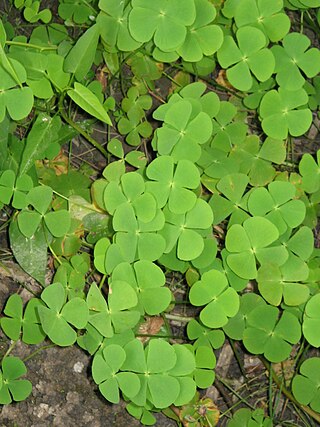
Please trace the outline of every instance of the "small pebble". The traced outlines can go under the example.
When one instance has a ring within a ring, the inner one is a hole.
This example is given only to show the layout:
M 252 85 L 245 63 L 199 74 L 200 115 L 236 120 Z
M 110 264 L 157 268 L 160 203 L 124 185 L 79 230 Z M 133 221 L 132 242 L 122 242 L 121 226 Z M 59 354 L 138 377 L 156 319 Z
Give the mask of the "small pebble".
M 73 371 L 77 373 L 82 373 L 82 372 L 84 368 L 84 364 L 81 362 L 76 362 L 73 367 Z

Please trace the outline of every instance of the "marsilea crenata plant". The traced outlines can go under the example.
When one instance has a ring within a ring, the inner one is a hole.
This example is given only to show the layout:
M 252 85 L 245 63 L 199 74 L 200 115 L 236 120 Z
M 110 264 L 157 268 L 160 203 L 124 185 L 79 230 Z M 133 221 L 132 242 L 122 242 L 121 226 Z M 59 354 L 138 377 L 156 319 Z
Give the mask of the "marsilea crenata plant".
M 314 241 L 320 198 L 320 155 L 305 154 L 296 160 L 289 155 L 297 136 L 304 148 L 310 144 L 306 135 L 316 116 L 320 102 L 319 90 L 320 52 L 309 33 L 319 36 L 320 0 L 95 0 L 79 1 L 59 0 L 58 17 L 33 0 L 11 0 L 11 7 L 33 26 L 27 36 L 10 23 L 10 13 L 0 21 L 0 204 L 8 216 L 10 247 L 18 264 L 44 288 L 25 304 L 20 295 L 12 293 L 3 307 L 0 327 L 8 339 L 35 345 L 46 339 L 59 346 L 79 345 L 92 356 L 92 377 L 104 398 L 113 404 L 125 399 L 128 412 L 147 426 L 156 423 L 155 412 L 163 411 L 184 426 L 212 426 L 218 423 L 219 411 L 210 399 L 200 398 L 197 389 L 206 389 L 215 382 L 216 351 L 227 342 L 241 341 L 246 352 L 260 356 L 286 396 L 316 421 L 320 419 L 319 356 L 309 357 L 308 348 L 319 349 L 320 305 L 319 297 L 320 255 Z M 8 352 L 3 356 L 0 373 L 0 404 L 26 399 L 33 390 L 30 381 L 19 378 L 26 373 L 25 363 Z M 96 173 L 85 165 L 75 169 L 62 152 L 77 134 L 88 140 L 107 163 Z M 168 319 L 177 318 L 175 295 L 169 279 L 178 276 L 184 284 L 186 304 L 196 307 L 188 321 L 184 340 L 174 340 Z M 275 416 L 269 400 L 269 414 L 242 408 L 227 422 L 227 426 L 270 426 L 282 423 Z M 274 375 L 272 363 L 291 362 L 295 372 L 285 384 Z M 98 125 L 106 130 L 103 143 L 98 142 L 91 130 Z M 52 260 L 53 278 L 50 284 L 46 278 L 48 255 Z M 170 93 L 156 89 L 166 80 Z

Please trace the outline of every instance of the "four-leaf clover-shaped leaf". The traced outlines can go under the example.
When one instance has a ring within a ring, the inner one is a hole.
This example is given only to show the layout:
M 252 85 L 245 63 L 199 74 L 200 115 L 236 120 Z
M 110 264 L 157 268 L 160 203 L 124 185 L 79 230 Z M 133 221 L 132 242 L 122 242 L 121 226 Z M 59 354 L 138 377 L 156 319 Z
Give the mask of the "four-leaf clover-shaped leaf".
M 122 254 L 125 261 L 132 262 L 138 259 L 145 259 L 153 261 L 159 258 L 163 253 L 165 249 L 165 238 L 157 232 L 163 228 L 165 219 L 162 211 L 158 209 L 155 216 L 151 221 L 145 222 L 137 218 L 133 207 L 127 203 L 122 203 L 115 212 L 113 219 L 113 227 L 116 232 L 114 241 L 118 246 Z
M 172 298 L 170 290 L 164 286 L 165 284 L 165 276 L 161 269 L 158 266 L 151 262 L 146 260 L 141 260 L 131 265 L 128 263 L 121 263 L 116 266 L 112 273 L 112 280 L 120 280 L 125 281 L 131 285 L 137 292 L 139 303 L 138 307 L 139 307 L 142 314 L 155 315 L 165 311 L 170 304 Z
M 266 93 L 263 97 L 260 106 L 260 115 L 262 119 L 262 127 L 265 133 L 269 136 L 276 139 L 286 139 L 289 133 L 293 136 L 299 136 L 304 134 L 308 129 L 312 122 L 312 112 L 307 108 L 298 108 L 305 106 L 308 101 L 308 95 L 304 89 L 292 90 L 287 90 L 281 87 L 277 90 L 272 90 Z
M 41 299 L 45 302 L 46 306 L 39 306 L 38 311 L 43 331 L 47 334 L 51 341 L 60 346 L 68 346 L 73 344 L 77 340 L 77 335 L 72 326 L 81 329 L 85 328 L 89 315 L 88 306 L 85 300 L 78 297 L 72 299 L 66 303 L 66 291 L 62 284 L 58 283 L 55 283 L 45 288 L 41 295 Z
M 10 204 L 16 209 L 22 209 L 26 207 L 27 203 L 27 193 L 32 189 L 33 185 L 32 179 L 27 175 L 16 176 L 13 170 L 8 169 L 3 172 L 0 176 L 0 201 L 4 204 Z
M 157 129 L 155 136 L 155 141 L 159 155 L 171 155 L 175 162 L 184 159 L 195 162 L 201 157 L 201 150 L 200 145 L 208 141 L 212 133 L 212 122 L 210 116 L 206 113 L 202 111 L 195 115 L 193 113 L 192 103 L 186 100 L 182 100 L 173 104 L 167 111 L 164 118 L 164 123 L 162 127 Z
M 292 200 L 295 196 L 296 190 L 295 186 L 289 182 L 274 181 L 269 184 L 267 189 L 263 187 L 256 188 L 251 194 L 248 199 L 248 207 L 251 214 L 255 216 L 263 216 L 270 220 L 273 224 L 277 226 L 280 235 L 286 231 L 288 227 L 293 229 L 294 228 L 301 224 L 305 216 L 306 210 L 305 204 L 300 200 Z
M 235 22 L 238 28 L 245 26 L 255 26 L 263 31 L 272 42 L 280 41 L 288 32 L 290 28 L 290 21 L 289 16 L 282 12 L 283 4 L 282 0 L 268 0 L 268 2 L 261 0 L 243 0 L 237 3 L 234 15 Z
M 195 0 L 196 14 L 196 18 L 192 25 L 187 28 L 187 32 L 185 40 L 182 46 L 178 47 L 177 51 L 182 58 L 186 61 L 195 62 L 200 61 L 203 57 L 203 55 L 212 55 L 220 48 L 223 41 L 223 33 L 221 28 L 217 25 L 212 24 L 215 18 L 216 14 L 215 6 L 206 0 Z
M 139 173 L 135 172 L 129 172 L 121 176 L 120 182 L 112 181 L 107 185 L 104 191 L 104 203 L 107 210 L 110 214 L 114 215 L 116 210 L 123 204 L 128 204 L 133 207 L 133 211 L 137 218 L 137 220 L 147 223 L 151 221 L 155 218 L 157 211 L 157 205 L 156 200 L 153 195 L 146 191 L 145 181 Z
M 316 48 L 308 49 L 311 43 L 309 38 L 304 34 L 293 32 L 284 37 L 282 41 L 282 47 L 278 45 L 273 46 L 271 50 L 275 57 L 276 62 L 275 69 L 277 82 L 283 89 L 292 90 L 296 90 L 303 87 L 305 79 L 301 72 L 301 71 L 309 78 L 315 77 L 320 71 L 320 51 Z
M 252 87 L 253 81 L 252 73 L 259 81 L 265 81 L 269 79 L 274 71 L 275 64 L 275 60 L 271 51 L 266 48 L 266 37 L 262 31 L 254 27 L 246 26 L 239 28 L 236 35 L 238 46 L 232 36 L 226 36 L 222 45 L 217 54 L 219 63 L 222 67 L 227 69 L 227 76 L 230 83 L 236 88 L 243 91 L 247 91 Z
M 118 280 L 114 280 L 110 286 L 110 290 L 107 302 L 106 300 L 95 283 L 91 284 L 87 297 L 87 305 L 89 309 L 90 317 L 89 315 L 88 323 L 95 327 L 99 333 L 105 337 L 110 338 L 116 333 L 120 333 L 135 326 L 139 320 L 140 316 L 139 312 L 135 310 L 129 310 L 137 305 L 138 301 L 136 291 L 128 283 Z
M 140 381 L 138 375 L 132 372 L 119 372 L 126 358 L 126 352 L 120 345 L 112 344 L 106 347 L 100 352 L 96 353 L 93 360 L 92 367 L 92 373 L 94 381 L 99 385 L 99 390 L 106 399 L 112 403 L 119 403 L 120 398 L 119 393 L 119 389 L 123 392 L 126 397 L 131 398 L 135 396 L 139 392 L 140 386 Z
M 213 217 L 212 211 L 209 205 L 202 199 L 197 199 L 197 200 L 193 208 L 185 214 L 174 214 L 167 208 L 164 209 L 166 219 L 166 223 L 159 233 L 165 238 L 166 246 L 164 253 L 169 253 L 175 246 L 177 243 L 177 255 L 179 259 L 187 261 L 197 258 L 202 252 L 204 248 L 204 240 L 201 231 L 207 229 L 212 225 Z
M 151 3 L 147 0 L 132 0 L 132 10 L 129 16 L 129 30 L 134 39 L 141 43 L 145 43 L 153 39 L 156 46 L 163 51 L 173 51 L 183 44 L 186 37 L 187 31 L 186 27 L 192 25 L 195 19 L 196 15 L 194 0 L 185 0 L 182 4 L 180 0 L 156 0 Z
M 268 262 L 272 262 L 278 265 L 284 264 L 288 257 L 288 252 L 284 246 L 269 246 L 277 240 L 279 236 L 279 232 L 276 226 L 270 221 L 263 217 L 256 216 L 251 217 L 244 221 L 243 225 L 237 224 L 232 225 L 229 229 L 226 236 L 226 250 L 230 253 L 227 257 L 228 266 L 238 275 L 243 278 L 249 279 L 253 279 L 257 277 L 256 259 L 261 264 Z
M 145 350 L 143 344 L 137 339 L 133 340 L 124 346 L 126 354 L 126 358 L 121 368 L 122 370 L 137 373 L 141 383 L 141 387 L 138 394 L 131 399 L 134 404 L 141 406 L 145 406 L 147 399 L 157 408 L 165 408 L 173 404 L 180 406 L 190 401 L 194 395 L 196 385 L 194 381 L 190 376 L 195 371 L 195 358 L 191 351 L 186 347 L 179 345 L 171 345 L 162 339 L 157 338 L 150 341 Z
M 218 328 L 227 324 L 228 318 L 236 315 L 239 308 L 239 297 L 236 291 L 232 288 L 229 285 L 225 275 L 217 270 L 211 270 L 208 272 L 204 273 L 200 281 L 196 282 L 191 288 L 189 295 L 190 302 L 196 306 L 207 306 L 200 312 L 200 319 L 204 325 L 213 328 Z
M 173 213 L 180 214 L 187 212 L 195 205 L 197 197 L 195 193 L 191 191 L 197 188 L 200 183 L 200 175 L 196 166 L 190 160 L 179 160 L 175 166 L 172 156 L 160 156 L 151 162 L 146 171 L 147 176 L 150 180 L 146 185 L 146 189 L 155 196 L 159 208 L 163 208 L 167 202 L 169 208 Z
M 288 311 L 284 311 L 279 320 L 279 310 L 275 307 L 268 305 L 260 305 L 247 314 L 247 324 L 243 336 L 243 342 L 247 350 L 255 354 L 263 354 L 270 361 L 274 363 L 278 363 L 288 358 L 292 348 L 292 344 L 296 344 L 299 340 L 301 336 L 301 326 L 298 318 Z

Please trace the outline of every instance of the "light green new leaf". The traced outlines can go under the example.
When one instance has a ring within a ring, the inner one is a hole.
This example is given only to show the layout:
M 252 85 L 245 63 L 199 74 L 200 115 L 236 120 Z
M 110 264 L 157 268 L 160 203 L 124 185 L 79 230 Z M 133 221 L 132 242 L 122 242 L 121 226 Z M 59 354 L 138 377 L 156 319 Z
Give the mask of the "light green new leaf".
M 73 101 L 85 111 L 94 117 L 110 125 L 113 125 L 107 113 L 102 105 L 96 95 L 87 88 L 81 84 L 75 81 L 74 89 L 69 89 L 67 93 Z

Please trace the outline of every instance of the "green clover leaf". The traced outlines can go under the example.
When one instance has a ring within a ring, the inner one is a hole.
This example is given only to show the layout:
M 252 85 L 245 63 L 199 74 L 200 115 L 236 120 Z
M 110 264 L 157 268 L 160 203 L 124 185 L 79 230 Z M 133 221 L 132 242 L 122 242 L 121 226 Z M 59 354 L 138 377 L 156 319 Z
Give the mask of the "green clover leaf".
M 248 176 L 241 173 L 234 173 L 230 174 L 226 174 L 221 178 L 216 187 L 220 194 L 214 193 L 209 202 L 213 212 L 214 218 L 214 224 L 218 224 L 230 215 L 234 213 L 238 216 L 240 211 L 244 208 L 243 197 L 249 182 Z M 244 219 L 247 215 L 243 210 Z
M 179 160 L 175 166 L 172 156 L 160 156 L 151 162 L 147 168 L 146 175 L 150 180 L 146 185 L 146 189 L 157 199 L 158 208 L 163 208 L 167 202 L 168 207 L 173 213 L 180 214 L 184 213 L 192 209 L 196 202 L 196 196 L 194 192 L 190 191 L 196 189 L 200 183 L 200 175 L 196 166 L 190 160 Z
M 280 236 L 289 228 L 295 228 L 303 222 L 306 212 L 306 208 L 304 203 L 300 200 L 292 200 L 295 196 L 296 190 L 295 186 L 289 182 L 274 181 L 269 184 L 267 189 L 263 187 L 257 188 L 253 190 L 248 199 L 248 207 L 251 214 L 255 216 L 263 216 L 272 222 L 278 228 Z
M 295 269 L 290 256 L 288 261 L 281 267 L 271 264 L 264 264 L 258 271 L 258 276 L 257 278 L 259 291 L 268 303 L 279 306 L 283 298 L 284 303 L 289 306 L 297 306 L 304 303 L 308 300 L 310 291 L 307 285 L 299 283 L 300 280 L 307 280 L 303 271 L 302 277 L 299 267 Z
M 300 161 L 299 166 L 299 171 L 302 176 L 302 189 L 308 193 L 313 193 L 317 192 L 320 187 L 320 149 L 317 153 L 317 163 L 314 159 L 309 153 L 305 153 Z
M 260 115 L 262 119 L 262 128 L 267 135 L 273 138 L 281 140 L 286 139 L 289 133 L 293 136 L 299 136 L 304 134 L 310 126 L 312 121 L 312 114 L 310 110 L 306 108 L 297 109 L 308 103 L 308 96 L 304 89 L 293 90 L 289 91 L 281 87 L 277 90 L 272 90 L 266 93 L 263 97 L 260 106 Z
M 120 333 L 135 326 L 140 318 L 140 312 L 131 309 L 137 305 L 138 301 L 136 292 L 128 283 L 116 280 L 112 283 L 108 297 L 108 301 L 107 302 L 95 283 L 92 284 L 87 295 L 87 303 L 90 315 L 88 321 L 103 337 L 111 338 L 116 333 Z
M 66 290 L 68 299 L 71 299 L 75 297 L 84 297 L 85 276 L 89 269 L 89 265 L 87 257 L 83 254 L 81 255 L 74 255 L 70 260 L 70 262 L 64 262 L 58 267 L 53 279 L 54 282 L 58 282 L 62 284 Z
M 59 16 L 64 20 L 71 20 L 77 24 L 85 24 L 88 20 L 93 11 L 89 4 L 83 3 L 76 3 L 72 0 L 61 0 L 58 9 Z M 91 3 L 91 0 L 90 1 L 87 3 Z
M 1 92 L 0 101 L 0 123 L 5 119 L 6 110 L 13 120 L 20 120 L 28 116 L 34 104 L 34 99 L 32 89 L 26 86 L 22 87 L 22 83 L 26 81 L 26 70 L 20 63 L 14 59 L 10 59 L 5 57 L 11 74 L 8 71 L 5 67 L 4 62 L 0 67 L 0 82 L 1 80 L 0 88 Z M 21 88 L 15 88 L 18 82 Z
M 18 176 L 17 179 L 15 174 L 12 170 L 8 169 L 3 172 L 0 176 L 0 202 L 7 204 L 11 203 L 12 206 L 16 209 L 22 209 L 26 207 L 27 203 L 27 195 L 33 186 L 32 179 L 26 174 Z
M 16 341 L 19 339 L 22 327 L 22 339 L 25 343 L 32 344 L 37 344 L 43 341 L 45 335 L 40 325 L 40 321 L 37 310 L 39 306 L 43 305 L 42 301 L 35 298 L 32 298 L 28 303 L 23 316 L 23 305 L 21 297 L 17 294 L 13 294 L 9 298 L 3 311 L 6 316 L 1 318 L 1 327 L 4 333 L 11 339 Z
M 230 154 L 230 158 L 240 164 L 240 172 L 247 174 L 250 179 L 249 181 L 252 186 L 264 186 L 273 180 L 276 174 L 276 171 L 271 162 L 278 163 L 285 155 L 286 150 L 284 141 L 267 138 L 262 145 L 257 135 L 248 135 L 245 139 L 236 144 Z M 282 163 L 283 160 L 279 162 Z
M 77 340 L 77 335 L 75 331 L 70 325 L 82 330 L 86 325 L 88 320 L 89 314 L 87 303 L 83 299 L 76 297 L 66 303 L 66 291 L 61 283 L 55 283 L 45 288 L 41 295 L 42 300 L 45 302 L 46 306 L 39 306 L 38 311 L 43 331 L 47 334 L 51 341 L 60 346 L 68 346 L 73 344 Z
M 201 157 L 201 150 L 200 145 L 208 141 L 212 132 L 212 121 L 207 113 L 200 111 L 194 118 L 192 105 L 190 101 L 182 100 L 173 104 L 165 114 L 164 123 L 162 127 L 157 129 L 155 136 L 155 141 L 160 155 L 171 155 L 175 162 L 182 159 L 195 162 Z
M 202 111 L 208 114 L 211 118 L 215 117 L 218 113 L 220 108 L 220 100 L 216 93 L 212 92 L 205 93 L 206 89 L 206 85 L 202 82 L 198 81 L 193 83 L 189 84 L 181 89 L 179 93 L 175 93 L 169 98 L 167 103 L 160 106 L 154 111 L 153 116 L 156 120 L 164 121 L 167 111 L 176 103 L 182 100 L 189 101 L 192 105 L 192 117 Z
M 71 224 L 71 220 L 69 212 L 63 209 L 55 212 L 51 211 L 47 212 L 51 204 L 53 192 L 51 188 L 43 185 L 32 188 L 27 195 L 26 200 L 27 204 L 31 205 L 34 209 L 25 209 L 20 212 L 18 216 L 18 223 L 21 233 L 30 238 L 34 235 L 43 220 L 50 232 L 55 237 L 60 237 L 66 234 L 69 229 Z
M 303 330 L 303 334 L 308 342 L 315 347 L 320 347 L 319 331 L 320 321 L 319 308 L 320 298 L 320 294 L 317 294 L 310 298 L 306 305 L 304 313 L 302 329 Z
M 212 348 L 205 346 L 198 346 L 195 351 L 195 356 L 196 368 L 194 372 L 194 379 L 196 383 L 197 387 L 204 389 L 210 387 L 213 383 L 215 378 L 215 374 L 214 369 L 216 365 L 216 358 Z
M 265 418 L 263 409 L 256 409 L 254 412 L 249 409 L 245 408 L 240 408 L 242 409 L 237 410 L 230 421 L 229 420 L 226 427 L 240 427 L 238 426 L 247 427 L 272 427 L 273 424 L 271 419 L 268 417 Z
M 254 354 L 263 354 L 267 359 L 273 363 L 278 363 L 288 358 L 292 348 L 292 344 L 296 344 L 299 340 L 301 336 L 301 326 L 299 320 L 294 315 L 285 310 L 279 320 L 279 310 L 275 307 L 268 305 L 262 305 L 253 309 L 247 316 L 247 324 L 243 336 L 243 342 L 247 350 Z
M 104 191 L 104 204 L 107 210 L 110 214 L 115 215 L 115 212 L 122 204 L 127 203 L 132 207 L 137 218 L 144 223 L 148 223 L 154 219 L 157 213 L 157 205 L 156 200 L 150 192 L 146 191 L 146 185 L 144 180 L 140 174 L 136 172 L 130 172 L 121 176 L 120 183 L 113 181 L 107 185 Z
M 187 32 L 185 40 L 181 46 L 177 48 L 177 52 L 185 61 L 194 62 L 200 61 L 203 57 L 205 55 L 209 56 L 214 54 L 221 46 L 223 41 L 223 33 L 221 29 L 218 25 L 211 25 L 216 16 L 216 11 L 214 5 L 204 0 L 195 0 L 196 16 L 195 20 L 191 26 L 187 28 Z
M 138 88 L 134 86 L 128 89 L 127 96 L 121 102 L 122 110 L 128 114 L 130 111 L 134 112 L 142 117 L 146 114 L 143 112 L 150 109 L 152 105 L 152 99 L 150 95 L 140 95 Z
M 4 405 L 5 404 L 10 404 L 13 400 L 18 402 L 26 399 L 30 395 L 32 390 L 32 386 L 31 381 L 18 379 L 27 372 L 25 365 L 22 360 L 17 357 L 10 356 L 6 357 L 2 360 L 2 386 L 0 389 L 0 403 Z
M 129 30 L 134 39 L 141 43 L 146 43 L 152 39 L 158 48 L 163 51 L 173 51 L 183 44 L 186 37 L 187 31 L 186 27 L 192 25 L 196 17 L 196 12 L 194 0 L 185 0 L 183 4 L 178 0 L 155 1 L 151 4 L 146 0 L 132 0 L 132 10 L 129 16 Z
M 206 327 L 194 319 L 192 319 L 187 326 L 187 335 L 190 340 L 195 340 L 192 346 L 196 349 L 201 346 L 208 346 L 216 349 L 221 348 L 225 340 L 225 336 L 222 330 L 212 330 Z
M 222 45 L 217 54 L 218 60 L 221 66 L 227 70 L 227 77 L 230 83 L 236 88 L 243 91 L 250 90 L 253 84 L 253 80 L 252 73 L 259 81 L 263 82 L 269 79 L 274 71 L 275 61 L 273 54 L 269 49 L 265 48 L 266 44 L 266 37 L 262 31 L 254 27 L 247 26 L 239 28 L 236 34 L 238 45 L 231 36 L 226 36 Z
M 126 397 L 131 398 L 135 396 L 139 392 L 140 386 L 140 381 L 138 375 L 132 372 L 119 372 L 126 358 L 126 353 L 120 345 L 112 344 L 106 347 L 100 352 L 95 354 L 92 365 L 92 373 L 94 381 L 99 385 L 99 390 L 106 399 L 112 403 L 119 403 L 120 398 L 119 393 L 119 389 L 124 393 Z
M 163 253 L 165 249 L 165 242 L 164 237 L 160 234 L 158 232 L 163 229 L 165 219 L 162 210 L 157 210 L 154 218 L 148 222 L 144 222 L 138 219 L 135 214 L 134 209 L 129 203 L 122 203 L 116 210 L 113 219 L 113 227 L 116 232 L 114 241 L 117 245 L 122 255 L 124 261 L 132 262 L 138 259 L 145 259 L 153 261 L 159 258 Z M 108 254 L 110 249 L 109 247 Z
M 234 17 L 237 27 L 239 28 L 247 25 L 256 27 L 263 31 L 272 42 L 276 42 L 284 38 L 285 35 L 289 32 L 290 26 L 290 19 L 286 14 L 282 12 L 283 6 L 282 0 L 271 0 L 267 2 L 261 0 L 245 0 L 238 3 L 234 12 Z
M 227 324 L 228 318 L 236 315 L 239 308 L 239 297 L 236 291 L 230 287 L 224 274 L 216 270 L 211 270 L 208 272 L 204 273 L 200 281 L 196 282 L 191 288 L 189 295 L 190 302 L 196 306 L 207 305 L 200 313 L 200 319 L 204 325 L 210 328 L 219 328 Z
M 169 343 L 161 339 L 152 339 L 145 350 L 141 341 L 134 339 L 123 347 L 126 353 L 126 358 L 122 366 L 121 370 L 137 373 L 141 383 L 141 387 L 139 393 L 131 399 L 133 403 L 139 406 L 145 406 L 147 398 L 156 408 L 165 408 L 172 404 L 177 404 L 182 405 L 191 400 L 195 393 L 196 387 L 195 383 L 190 376 L 195 370 L 195 359 L 192 353 L 187 347 L 176 345 L 171 346 Z
M 210 143 L 211 147 L 216 148 L 227 153 L 231 151 L 233 145 L 244 139 L 247 133 L 248 127 L 246 124 L 236 119 L 237 112 L 237 108 L 231 103 L 223 100 L 220 104 L 220 108 L 213 121 L 213 138 Z
M 134 39 L 130 33 L 128 27 L 128 16 L 132 9 L 131 2 L 120 2 L 116 0 L 100 0 L 98 5 L 101 10 L 97 18 L 97 22 L 100 26 L 101 36 L 103 40 L 113 52 L 116 48 L 122 51 L 134 51 L 140 47 L 141 43 Z
M 294 376 L 292 383 L 292 389 L 294 397 L 303 405 L 309 405 L 315 412 L 320 412 L 320 389 L 319 385 L 320 381 L 320 359 L 317 357 L 312 357 L 302 363 L 300 367 L 300 374 Z
M 301 71 L 309 78 L 315 77 L 320 71 L 320 53 L 319 49 L 315 48 L 308 49 L 311 43 L 310 39 L 303 34 L 293 32 L 283 38 L 282 43 L 283 47 L 277 45 L 272 47 L 271 50 L 275 57 L 276 62 L 275 69 L 277 82 L 283 89 L 290 90 L 296 90 L 303 87 L 305 79 L 301 73 Z
M 265 306 L 267 304 L 264 300 L 260 295 L 253 293 L 246 293 L 240 296 L 240 305 L 238 313 L 233 317 L 229 318 L 228 323 L 222 328 L 226 335 L 235 340 L 243 340 L 243 334 L 247 324 L 247 317 L 252 310 L 261 305 Z
M 145 119 L 141 120 L 144 115 L 141 117 L 141 114 L 138 109 L 133 108 L 127 113 L 127 117 L 123 117 L 119 120 L 118 125 L 118 129 L 121 135 L 126 135 L 126 141 L 129 145 L 134 146 L 138 146 L 141 144 L 141 140 L 140 136 L 144 138 L 147 138 L 151 136 L 153 130 L 151 124 Z
M 210 207 L 203 199 L 197 199 L 196 203 L 192 209 L 185 214 L 174 214 L 166 207 L 164 210 L 166 219 L 166 223 L 160 233 L 165 238 L 166 246 L 164 253 L 169 253 L 177 243 L 177 255 L 180 260 L 192 260 L 200 256 L 204 249 L 204 240 L 200 232 L 200 231 L 208 229 L 212 224 L 213 220 L 213 215 Z
M 165 284 L 165 276 L 161 269 L 158 266 L 151 262 L 146 260 L 141 260 L 131 265 L 128 263 L 121 263 L 116 266 L 112 273 L 112 280 L 116 280 L 125 281 L 131 285 L 136 290 L 138 297 L 138 304 L 141 314 L 156 315 L 166 310 L 171 302 L 172 296 L 170 290 L 164 286 Z
M 237 224 L 232 225 L 229 229 L 226 236 L 226 248 L 229 253 L 227 257 L 227 262 L 230 268 L 238 275 L 243 278 L 249 279 L 253 279 L 257 277 L 256 259 L 261 264 L 268 262 L 272 262 L 278 265 L 283 265 L 288 258 L 288 252 L 284 246 L 269 246 L 277 240 L 279 236 L 279 232 L 276 226 L 270 221 L 263 217 L 256 216 L 248 218 L 244 221 L 243 225 Z

